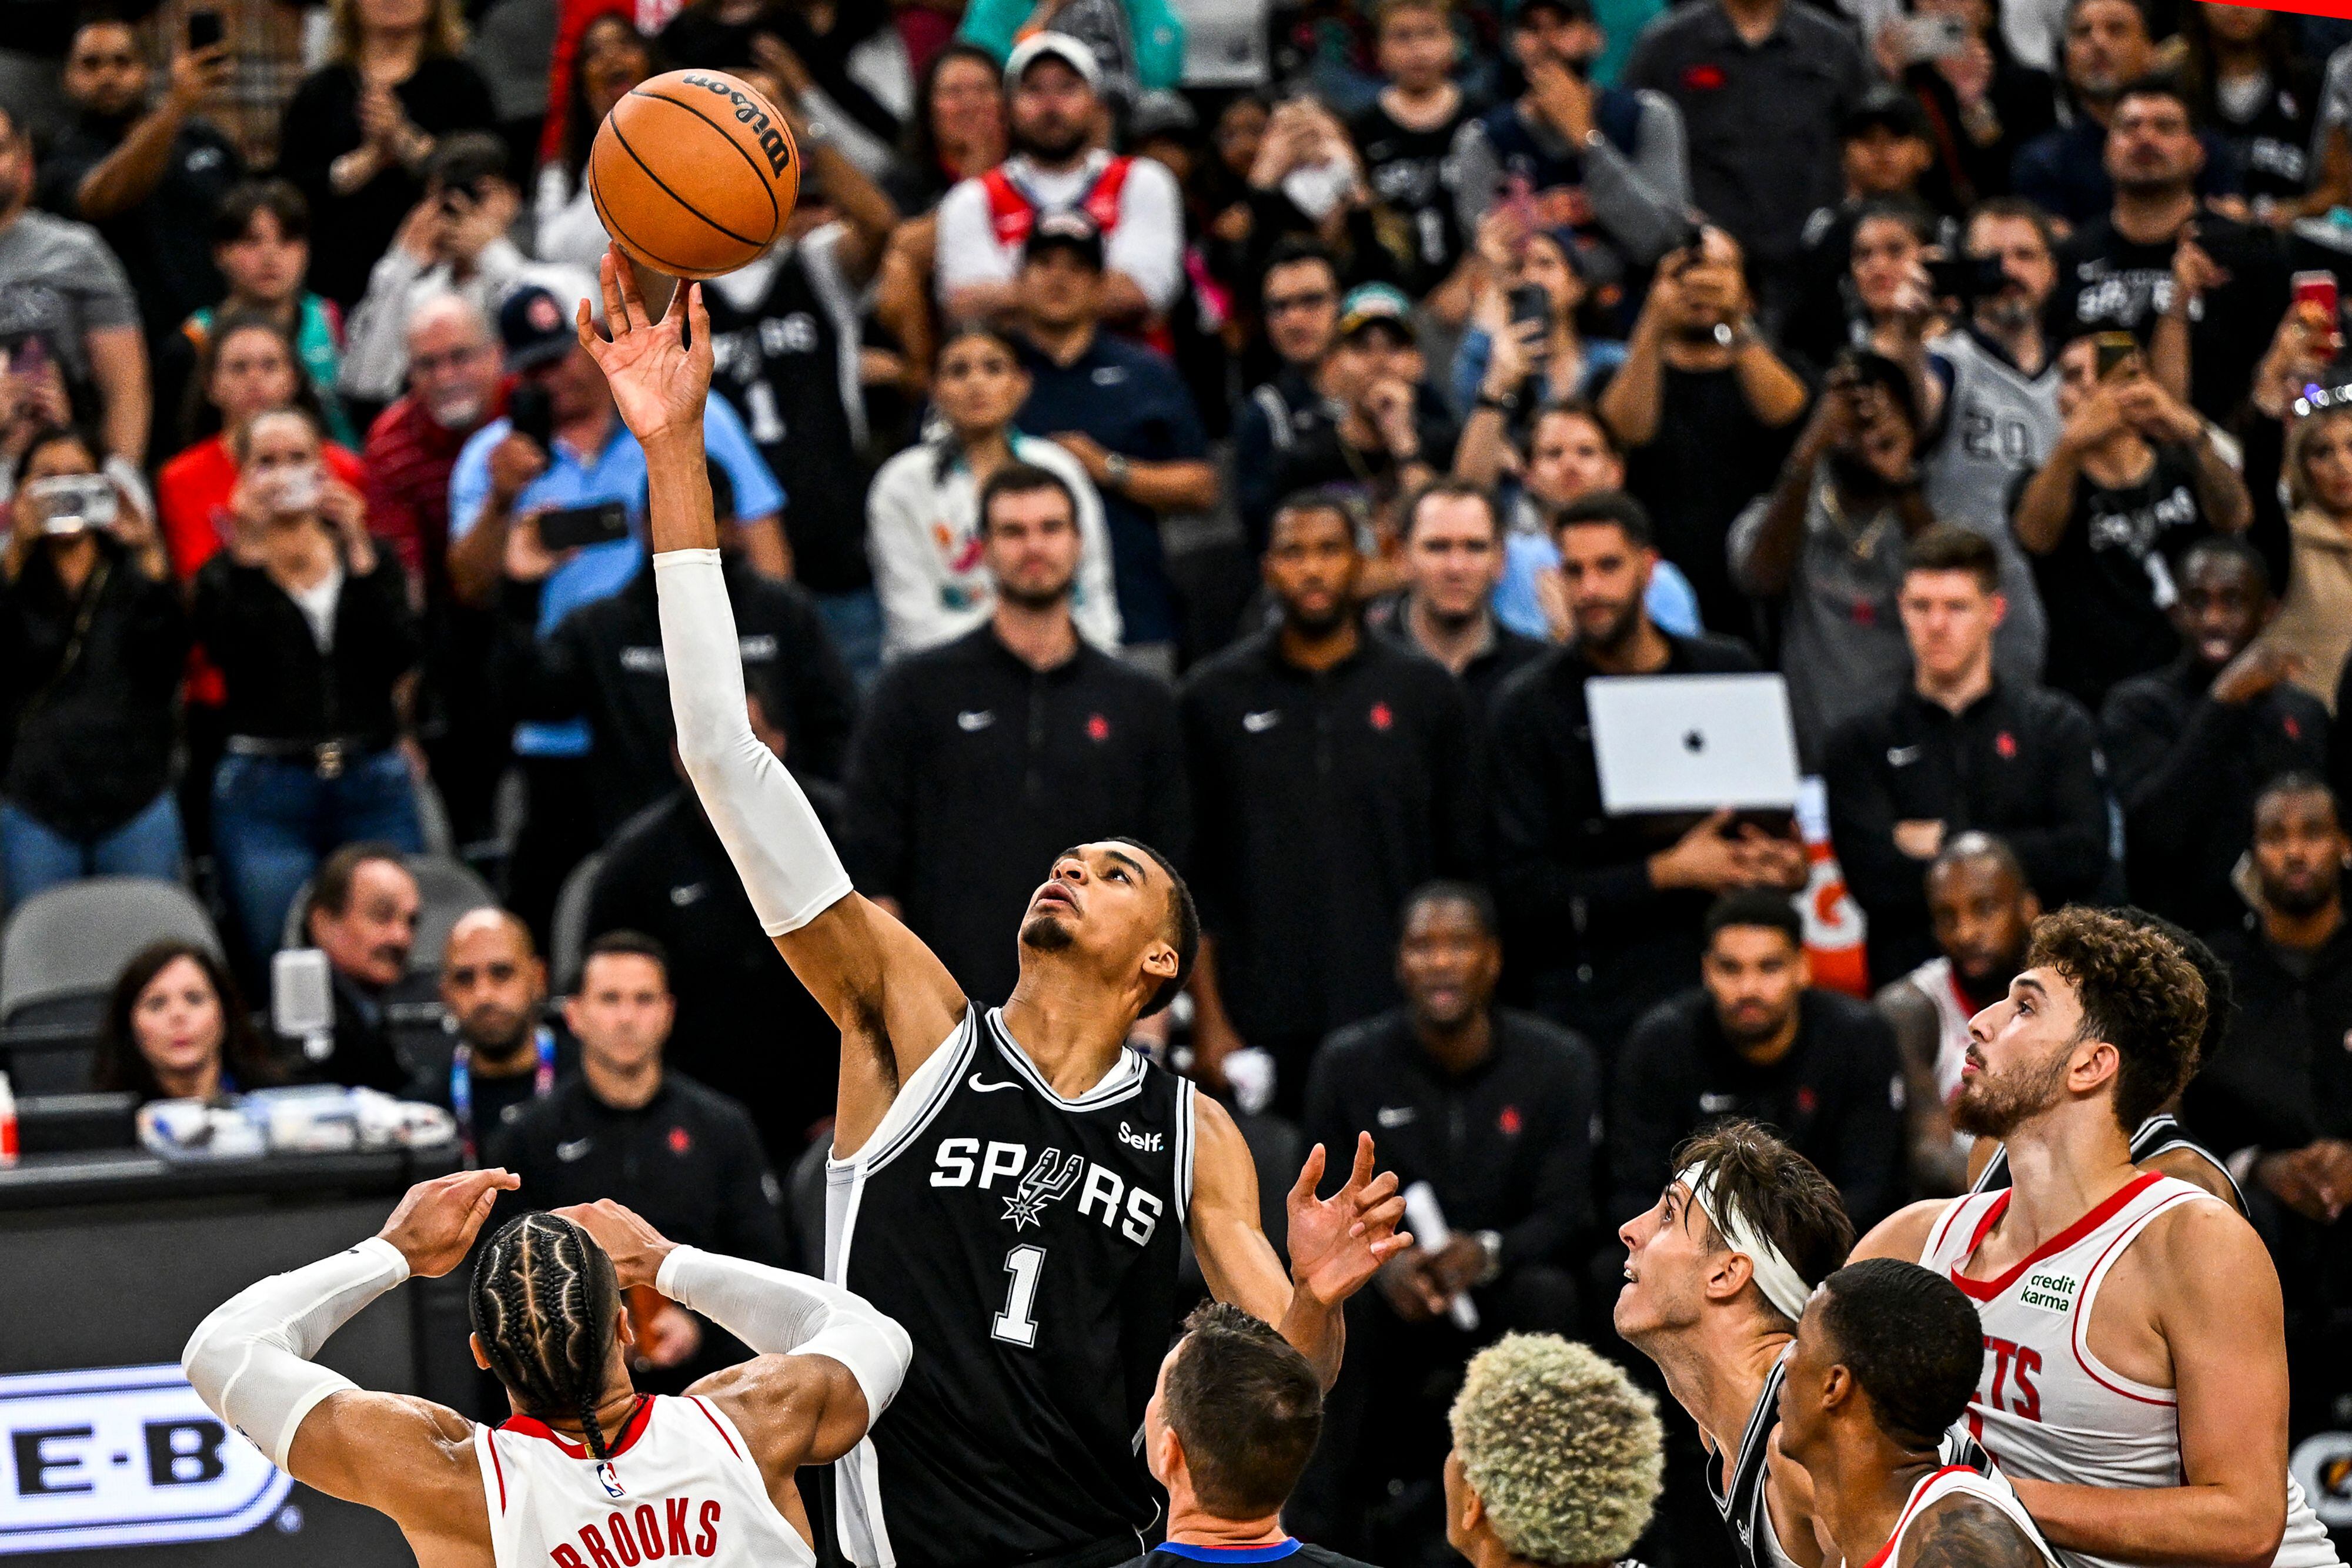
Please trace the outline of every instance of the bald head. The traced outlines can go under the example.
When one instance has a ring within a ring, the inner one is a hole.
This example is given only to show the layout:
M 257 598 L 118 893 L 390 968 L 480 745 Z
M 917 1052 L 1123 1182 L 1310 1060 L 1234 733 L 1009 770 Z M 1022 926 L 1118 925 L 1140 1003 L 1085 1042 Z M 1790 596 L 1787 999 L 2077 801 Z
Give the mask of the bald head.
M 497 393 L 501 367 L 487 319 L 474 304 L 455 293 L 443 293 L 427 299 L 412 312 L 405 336 L 410 392 L 436 423 L 451 430 L 468 429 L 487 419 Z
M 1944 848 L 1927 873 L 1926 893 L 1934 936 L 1972 999 L 1987 999 L 2021 969 L 2032 925 L 2042 910 L 2012 849 L 2003 841 L 1978 831 L 1959 835 Z
M 509 1061 L 528 1047 L 546 989 L 546 975 L 528 927 L 509 911 L 488 906 L 467 912 L 453 927 L 446 947 L 440 983 L 441 998 L 457 1025 L 461 1040 L 488 1064 Z

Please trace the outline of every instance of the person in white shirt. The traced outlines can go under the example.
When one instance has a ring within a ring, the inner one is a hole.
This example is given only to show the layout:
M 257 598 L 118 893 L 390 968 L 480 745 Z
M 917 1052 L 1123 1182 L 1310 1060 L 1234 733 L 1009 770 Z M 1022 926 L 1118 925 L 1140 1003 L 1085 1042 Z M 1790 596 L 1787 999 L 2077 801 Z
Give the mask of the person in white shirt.
M 1097 62 L 1086 45 L 1065 35 L 1041 32 L 1013 49 L 1004 76 L 1013 155 L 982 176 L 960 182 L 943 199 L 938 211 L 936 275 L 940 301 L 951 319 L 1007 317 L 1017 308 L 1015 281 L 1025 239 L 1040 214 L 1082 209 L 1104 234 L 1107 267 L 1104 316 L 1124 325 L 1142 324 L 1165 314 L 1182 284 L 1181 204 L 1174 176 L 1158 162 L 1113 155 L 1100 147 L 1105 120 Z
M 1107 653 L 1119 649 L 1122 630 L 1101 498 L 1082 465 L 1054 441 L 1023 435 L 1012 423 L 1031 386 L 1010 341 L 994 328 L 974 323 L 954 331 L 937 355 L 932 395 L 940 427 L 935 434 L 885 463 L 869 490 L 867 548 L 884 617 L 884 655 L 887 660 L 952 641 L 987 621 L 994 610 L 995 588 L 982 559 L 977 497 L 991 475 L 1011 463 L 1030 464 L 1060 478 L 1075 499 L 1083 548 L 1072 605 L 1078 633 Z

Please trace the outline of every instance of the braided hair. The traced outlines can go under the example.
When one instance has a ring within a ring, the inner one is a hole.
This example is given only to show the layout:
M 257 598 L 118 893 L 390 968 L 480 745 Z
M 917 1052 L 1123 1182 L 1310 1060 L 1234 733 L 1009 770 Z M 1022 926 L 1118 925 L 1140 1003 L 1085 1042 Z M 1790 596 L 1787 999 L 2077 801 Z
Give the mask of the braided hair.
M 600 1461 L 611 1457 L 595 1413 L 614 1338 L 619 1295 L 614 1271 L 607 1254 L 577 1225 L 549 1213 L 525 1213 L 500 1229 L 480 1252 L 469 1289 L 470 1317 L 491 1369 L 528 1413 L 542 1416 L 556 1411 L 577 1413 L 589 1452 Z

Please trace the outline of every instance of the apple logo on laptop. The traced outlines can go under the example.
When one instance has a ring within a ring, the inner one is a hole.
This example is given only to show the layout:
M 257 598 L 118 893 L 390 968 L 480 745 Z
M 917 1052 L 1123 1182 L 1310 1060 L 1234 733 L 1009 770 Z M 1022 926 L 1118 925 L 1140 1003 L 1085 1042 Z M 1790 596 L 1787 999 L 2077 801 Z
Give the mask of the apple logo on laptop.
M 1706 737 L 1700 730 L 1693 729 L 1685 734 L 1682 743 L 1685 750 L 1695 755 L 1703 752 L 1706 747 Z

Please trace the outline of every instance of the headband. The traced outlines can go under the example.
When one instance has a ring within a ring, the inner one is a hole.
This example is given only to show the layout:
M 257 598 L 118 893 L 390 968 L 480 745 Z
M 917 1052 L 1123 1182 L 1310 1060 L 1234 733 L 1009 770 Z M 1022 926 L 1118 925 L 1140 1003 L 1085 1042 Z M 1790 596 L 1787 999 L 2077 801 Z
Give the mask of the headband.
M 1712 1176 L 1704 1163 L 1694 1163 L 1678 1173 L 1675 1180 L 1685 1186 L 1732 1251 L 1746 1256 L 1751 1263 L 1753 1282 L 1773 1307 L 1792 1322 L 1800 1320 L 1812 1290 L 1770 1239 L 1716 1197 Z

